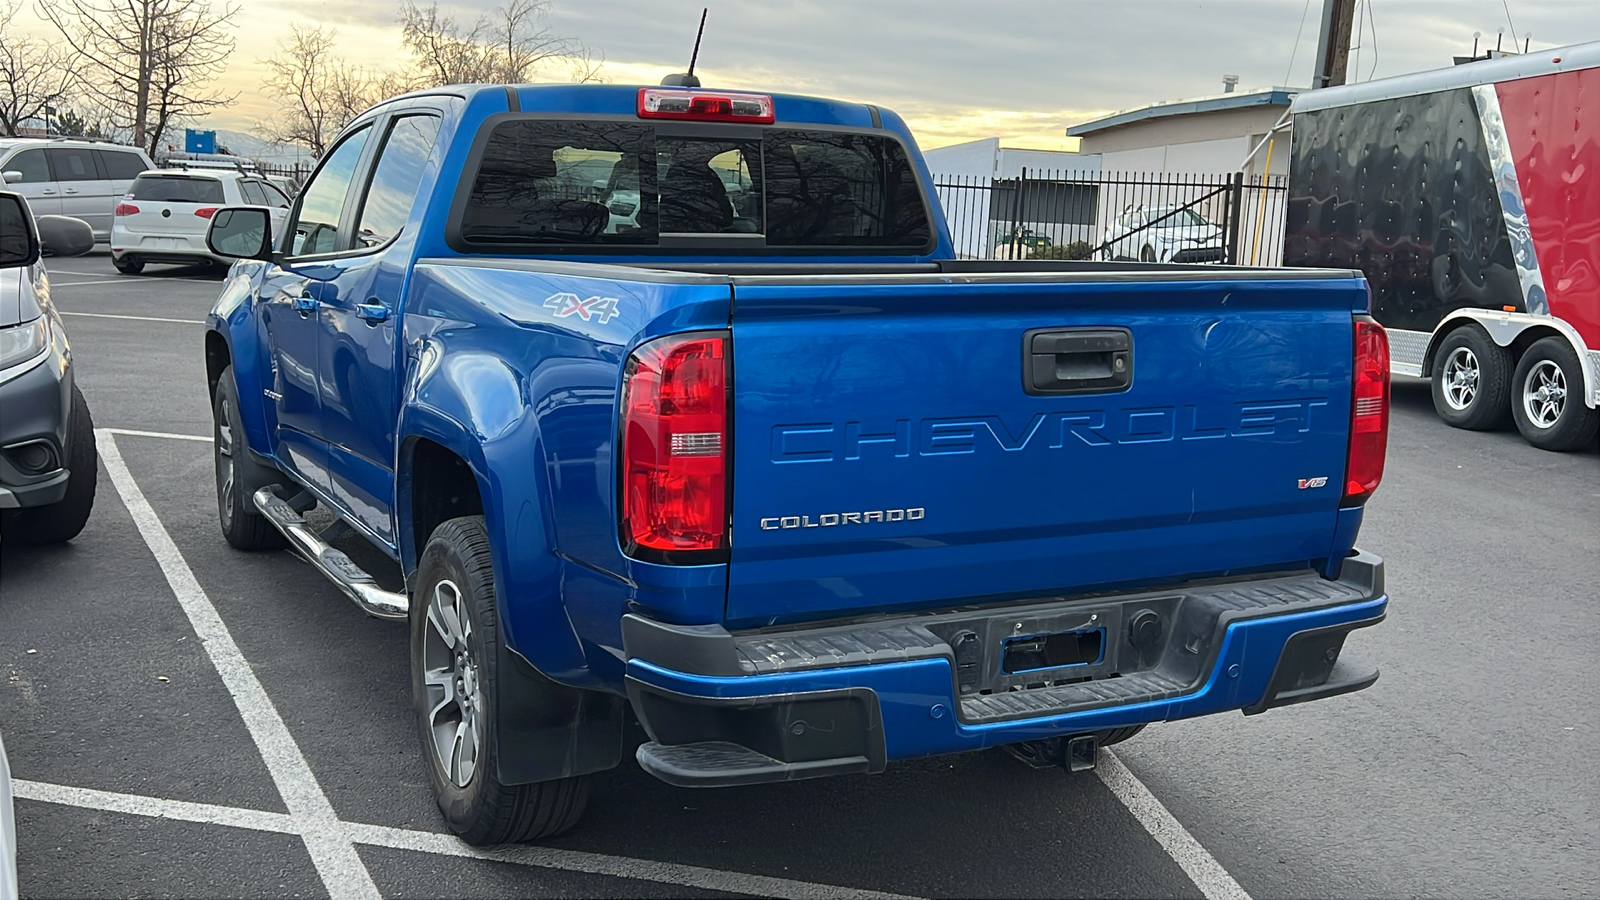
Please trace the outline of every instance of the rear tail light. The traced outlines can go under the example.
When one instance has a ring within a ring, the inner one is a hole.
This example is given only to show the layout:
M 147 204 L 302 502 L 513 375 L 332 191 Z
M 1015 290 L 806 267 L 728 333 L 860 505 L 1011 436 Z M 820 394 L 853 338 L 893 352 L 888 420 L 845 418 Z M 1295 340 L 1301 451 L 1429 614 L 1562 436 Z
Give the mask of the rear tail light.
M 217 212 L 217 208 L 202 207 L 204 208 L 195 209 L 194 214 L 199 217 L 209 219 Z
M 1357 316 L 1354 321 L 1354 378 L 1351 429 L 1343 506 L 1357 506 L 1366 502 L 1381 482 L 1385 463 L 1390 400 L 1390 375 L 1388 341 L 1384 328 L 1368 316 Z
M 114 216 L 126 216 L 138 214 L 141 210 L 135 205 L 124 202 L 119 202 L 114 209 Z
M 727 541 L 728 367 L 728 337 L 725 331 L 668 336 L 640 346 L 627 361 L 623 384 L 621 538 L 629 555 L 666 562 L 711 562 L 726 558 Z M 693 553 L 689 558 L 670 556 L 681 553 Z
M 773 99 L 767 95 L 722 92 L 706 93 L 683 89 L 641 88 L 638 95 L 638 116 L 642 118 L 658 118 L 703 121 L 718 121 L 757 124 L 771 124 L 775 121 Z

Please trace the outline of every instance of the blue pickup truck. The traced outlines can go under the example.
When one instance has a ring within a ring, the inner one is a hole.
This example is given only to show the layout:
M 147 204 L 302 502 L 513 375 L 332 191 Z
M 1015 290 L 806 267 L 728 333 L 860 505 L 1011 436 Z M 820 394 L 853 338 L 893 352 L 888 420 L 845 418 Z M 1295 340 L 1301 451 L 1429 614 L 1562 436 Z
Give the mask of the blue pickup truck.
M 204 348 L 214 412 L 220 527 L 237 549 L 290 546 L 371 615 L 410 621 L 412 689 L 424 757 L 445 819 L 465 840 L 482 844 L 547 837 L 574 825 L 586 804 L 589 774 L 615 767 L 629 748 L 643 769 L 675 786 L 725 786 L 883 771 L 890 761 L 1003 746 L 1034 763 L 1080 769 L 1148 723 L 1243 709 L 1246 714 L 1366 688 L 1378 672 L 1342 652 L 1347 633 L 1380 622 L 1387 605 L 1380 560 L 1354 548 L 1364 506 L 1382 477 L 1388 421 L 1388 349 L 1358 272 L 1140 264 L 957 259 L 910 130 L 892 111 L 858 103 L 685 87 L 458 86 L 397 97 L 359 116 L 327 152 L 276 235 L 264 207 L 221 208 L 212 219 L 209 247 L 237 260 L 210 315 Z M 396 563 L 387 588 L 306 519 L 318 504 Z M 650 739 L 628 741 L 634 718 Z

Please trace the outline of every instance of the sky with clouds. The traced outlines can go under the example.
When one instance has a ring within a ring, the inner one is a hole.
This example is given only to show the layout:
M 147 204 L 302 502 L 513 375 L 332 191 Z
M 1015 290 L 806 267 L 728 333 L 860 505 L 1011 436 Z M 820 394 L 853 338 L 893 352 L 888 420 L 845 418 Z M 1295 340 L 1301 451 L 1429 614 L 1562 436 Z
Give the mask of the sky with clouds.
M 613 83 L 653 84 L 687 64 L 702 6 L 710 10 L 697 72 L 708 86 L 806 93 L 879 103 L 905 115 L 924 148 L 998 135 L 1006 146 L 1069 149 L 1066 126 L 1151 102 L 1219 93 L 1225 73 L 1241 76 L 1241 88 L 1307 84 L 1311 76 L 1322 0 L 787 0 L 552 0 L 548 24 L 553 33 L 579 38 L 605 55 L 604 78 Z M 1534 50 L 1600 38 L 1600 0 L 1358 0 L 1361 34 L 1352 55 L 1351 80 L 1379 78 L 1447 65 L 1471 49 L 1475 30 L 1492 47 L 1500 29 L 1531 37 Z M 239 94 L 237 103 L 205 124 L 243 132 L 272 112 L 273 102 L 258 89 L 266 59 L 295 22 L 333 26 L 348 62 L 377 67 L 394 66 L 401 57 L 396 0 L 240 0 L 236 51 L 220 86 Z M 496 7 L 502 0 L 454 0 L 440 4 L 465 21 Z M 39 22 L 26 28 L 49 34 Z

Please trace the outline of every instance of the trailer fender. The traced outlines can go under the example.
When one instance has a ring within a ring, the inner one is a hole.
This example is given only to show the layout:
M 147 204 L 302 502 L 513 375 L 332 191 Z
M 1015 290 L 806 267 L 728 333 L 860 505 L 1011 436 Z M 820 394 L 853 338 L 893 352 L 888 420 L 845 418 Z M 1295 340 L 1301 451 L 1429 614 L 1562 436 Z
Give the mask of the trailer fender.
M 1466 308 L 1453 311 L 1433 330 L 1422 363 L 1422 377 L 1431 377 L 1435 351 L 1446 335 L 1467 322 L 1474 322 L 1483 327 L 1497 345 L 1514 349 L 1514 355 L 1520 356 L 1521 351 L 1536 340 L 1553 335 L 1562 337 L 1569 342 L 1584 367 L 1584 404 L 1591 408 L 1600 407 L 1600 351 L 1589 348 L 1573 326 L 1559 317 L 1506 311 Z

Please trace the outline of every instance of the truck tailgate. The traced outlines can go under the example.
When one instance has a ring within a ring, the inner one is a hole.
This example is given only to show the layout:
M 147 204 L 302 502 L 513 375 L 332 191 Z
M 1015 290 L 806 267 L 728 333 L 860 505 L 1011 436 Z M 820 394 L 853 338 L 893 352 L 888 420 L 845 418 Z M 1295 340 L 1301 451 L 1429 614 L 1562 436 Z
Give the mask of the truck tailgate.
M 1348 446 L 1352 368 L 1352 310 L 1366 302 L 1361 280 L 1322 275 L 1142 273 L 1048 277 L 830 276 L 806 278 L 736 278 L 732 321 L 734 382 L 732 527 L 727 619 L 747 624 L 1049 595 L 1299 565 L 1330 554 Z M 1039 391 L 1097 387 L 1100 393 L 1047 393 Z

